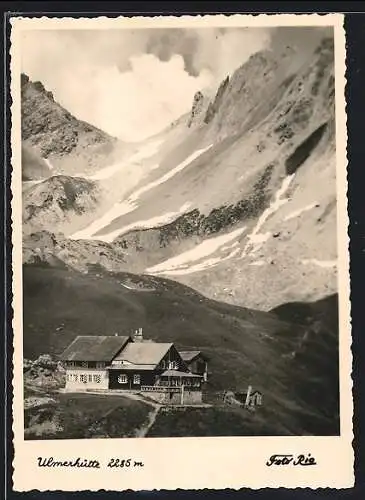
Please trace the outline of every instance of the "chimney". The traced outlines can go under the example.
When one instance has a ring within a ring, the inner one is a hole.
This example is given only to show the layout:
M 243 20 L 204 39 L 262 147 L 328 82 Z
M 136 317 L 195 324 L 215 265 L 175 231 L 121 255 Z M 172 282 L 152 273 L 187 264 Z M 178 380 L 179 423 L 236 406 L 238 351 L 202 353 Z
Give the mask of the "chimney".
M 134 339 L 134 342 L 143 342 L 143 332 L 142 328 L 139 328 L 139 329 L 135 331 L 133 339 Z

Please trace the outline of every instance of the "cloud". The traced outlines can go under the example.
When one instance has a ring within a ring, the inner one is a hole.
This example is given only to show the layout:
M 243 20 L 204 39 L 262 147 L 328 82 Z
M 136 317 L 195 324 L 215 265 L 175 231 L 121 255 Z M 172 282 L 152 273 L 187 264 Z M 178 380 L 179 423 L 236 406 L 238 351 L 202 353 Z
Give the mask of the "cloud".
M 272 44 L 294 43 L 298 30 L 286 35 L 271 29 L 257 28 L 252 29 L 242 28 L 204 28 L 197 29 L 76 30 L 25 31 L 22 42 L 22 70 L 33 80 L 40 80 L 48 90 L 53 92 L 56 100 L 79 118 L 87 121 L 113 135 L 128 140 L 140 140 L 159 131 L 190 109 L 194 93 L 198 90 L 210 87 L 215 88 L 224 77 L 246 61 L 255 52 L 268 47 Z M 308 32 L 302 39 L 310 39 Z

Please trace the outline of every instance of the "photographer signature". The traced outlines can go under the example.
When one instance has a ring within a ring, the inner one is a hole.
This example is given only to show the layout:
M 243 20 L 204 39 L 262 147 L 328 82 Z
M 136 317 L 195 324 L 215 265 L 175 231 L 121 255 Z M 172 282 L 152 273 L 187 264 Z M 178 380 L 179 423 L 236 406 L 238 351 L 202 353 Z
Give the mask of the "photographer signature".
M 295 457 L 291 454 L 276 454 L 272 455 L 266 463 L 267 466 L 277 465 L 280 466 L 285 466 L 289 465 L 298 466 L 309 466 L 318 465 L 315 459 L 310 453 L 306 455 L 300 454 Z

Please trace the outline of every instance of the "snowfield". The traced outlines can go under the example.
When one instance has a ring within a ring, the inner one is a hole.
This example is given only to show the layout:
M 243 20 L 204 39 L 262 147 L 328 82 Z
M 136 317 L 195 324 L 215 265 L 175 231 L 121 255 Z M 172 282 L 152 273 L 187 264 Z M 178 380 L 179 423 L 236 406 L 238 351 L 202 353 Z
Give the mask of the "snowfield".
M 51 171 L 54 170 L 54 166 L 52 164 L 47 158 L 43 158 L 44 161 L 47 165 Z
M 168 212 L 158 216 L 149 219 L 137 221 L 125 226 L 123 226 L 112 232 L 97 236 L 93 234 L 107 225 L 104 224 L 105 216 L 93 223 L 93 228 L 90 232 L 90 226 L 86 229 L 73 234 L 70 238 L 75 240 L 80 239 L 90 239 L 102 241 L 110 243 L 119 236 L 120 236 L 132 230 L 139 229 L 147 229 L 153 227 L 158 227 L 170 223 L 180 216 L 188 211 L 192 203 L 186 202 L 178 211 L 172 212 Z M 116 212 L 120 216 L 120 212 Z
M 294 177 L 294 173 L 284 178 L 282 184 L 276 193 L 275 198 L 271 203 L 269 207 L 263 212 L 258 221 L 252 232 L 248 236 L 248 241 L 244 248 L 241 256 L 244 258 L 250 253 L 254 253 L 261 248 L 263 244 L 270 238 L 271 234 L 270 232 L 260 233 L 260 231 L 267 220 L 272 215 L 276 212 L 285 204 L 290 200 L 287 198 L 283 198 L 291 183 Z
M 152 274 L 184 274 L 199 271 L 223 261 L 236 255 L 240 250 L 236 248 L 226 257 L 220 256 L 192 266 L 190 264 L 205 258 L 213 254 L 224 247 L 227 249 L 227 243 L 231 242 L 242 235 L 246 228 L 243 227 L 229 233 L 225 234 L 205 240 L 194 248 L 179 255 L 163 262 L 146 270 L 147 273 Z M 233 247 L 239 242 L 235 242 L 232 246 Z
M 284 219 L 284 221 L 287 221 L 300 216 L 303 213 L 312 209 L 316 207 L 317 203 L 315 202 L 313 203 L 308 205 L 290 213 Z
M 139 201 L 142 195 L 170 179 L 202 154 L 212 147 L 210 144 L 208 147 L 197 150 L 174 168 L 162 176 L 138 189 L 126 200 L 115 204 L 111 209 L 98 219 L 94 221 L 88 226 L 70 236 L 71 239 L 96 239 L 109 242 L 121 234 L 129 230 L 136 228 L 144 227 L 148 221 L 151 225 L 148 227 L 153 227 L 153 224 L 165 224 L 172 221 L 171 217 L 176 217 L 187 211 L 187 203 L 176 212 L 163 214 L 147 221 L 139 221 L 106 234 L 96 236 L 96 233 L 109 225 L 116 219 L 135 210 L 139 205 Z
M 172 276 L 176 276 L 190 274 L 203 271 L 213 267 L 236 256 L 241 251 L 238 249 L 234 249 L 231 253 L 224 257 L 219 256 L 219 257 L 207 259 L 197 264 L 184 268 L 180 268 L 158 273 L 156 274 L 164 274 Z

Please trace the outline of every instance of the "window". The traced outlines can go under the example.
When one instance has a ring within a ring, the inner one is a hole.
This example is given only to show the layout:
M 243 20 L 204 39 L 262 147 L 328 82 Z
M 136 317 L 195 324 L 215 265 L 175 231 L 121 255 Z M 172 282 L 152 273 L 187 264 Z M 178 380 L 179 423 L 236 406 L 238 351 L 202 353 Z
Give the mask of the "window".
M 93 374 L 93 379 L 95 383 L 101 383 L 101 376 L 98 374 L 94 375 Z
M 85 374 L 81 374 L 80 377 L 80 382 L 87 383 L 87 375 Z
M 169 369 L 172 370 L 178 370 L 178 362 L 176 361 L 170 361 L 169 364 Z
M 141 381 L 141 378 L 139 374 L 135 374 L 133 378 L 133 383 L 136 385 L 140 385 Z
M 87 368 L 88 366 L 88 362 L 82 362 L 82 367 Z
M 73 376 L 75 382 L 79 381 L 78 380 L 78 376 L 79 375 L 75 374 Z
M 126 384 L 128 382 L 128 378 L 127 375 L 123 374 L 120 374 L 118 377 L 118 383 L 121 384 Z
M 75 367 L 76 365 L 76 363 L 74 361 L 70 361 L 67 363 L 69 367 Z
M 104 368 L 105 364 L 104 362 L 96 362 L 96 368 Z
M 91 382 L 92 382 L 92 376 L 90 373 L 88 376 L 88 381 Z
M 161 367 L 164 371 L 166 367 L 166 362 L 163 360 L 161 363 Z

